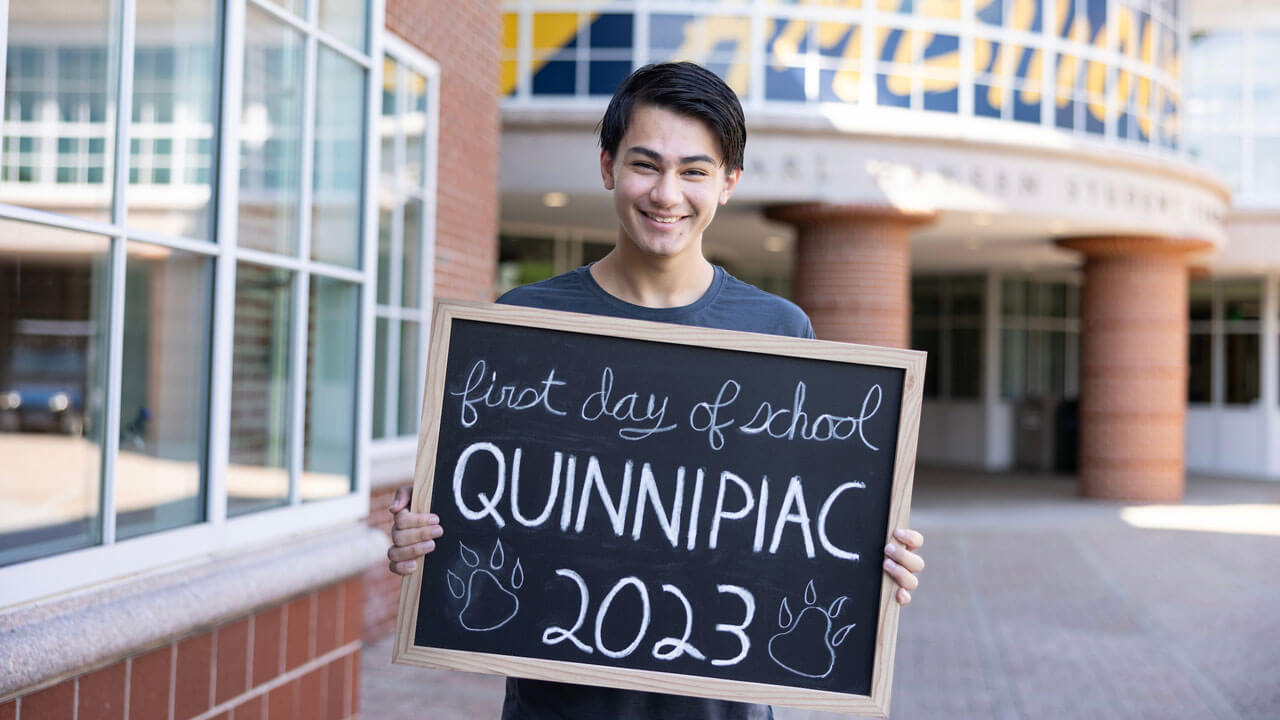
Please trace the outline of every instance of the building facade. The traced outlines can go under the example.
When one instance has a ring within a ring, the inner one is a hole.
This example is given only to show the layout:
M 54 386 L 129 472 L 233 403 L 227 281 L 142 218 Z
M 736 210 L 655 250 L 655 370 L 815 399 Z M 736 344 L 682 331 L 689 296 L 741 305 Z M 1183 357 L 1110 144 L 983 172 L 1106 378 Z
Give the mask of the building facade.
M 3 4 L 3 146 L 0 156 L 0 713 L 8 718 L 356 717 L 361 635 L 384 632 L 389 611 L 376 583 L 366 592 L 364 575 L 386 584 L 386 534 L 369 527 L 386 515 L 385 490 L 411 478 L 433 296 L 491 300 L 496 267 L 499 17 L 496 3 L 445 4 L 398 0 L 78 0 L 63 4 L 15 0 Z
M 609 201 L 600 191 L 591 131 L 618 77 L 644 62 L 692 60 L 715 70 L 740 93 L 748 118 L 747 164 L 737 191 L 706 236 L 709 256 L 743 278 L 796 300 L 810 313 L 821 338 L 915 347 L 931 353 L 920 441 L 920 462 L 995 470 L 1015 468 L 1076 473 L 1084 495 L 1140 499 L 1178 499 L 1187 472 L 1280 479 L 1280 411 L 1275 229 L 1277 148 L 1270 63 L 1277 18 L 1266 2 L 1205 3 L 1152 0 L 857 0 L 822 2 L 511 2 L 504 3 L 501 286 L 506 287 L 601 256 L 615 233 Z

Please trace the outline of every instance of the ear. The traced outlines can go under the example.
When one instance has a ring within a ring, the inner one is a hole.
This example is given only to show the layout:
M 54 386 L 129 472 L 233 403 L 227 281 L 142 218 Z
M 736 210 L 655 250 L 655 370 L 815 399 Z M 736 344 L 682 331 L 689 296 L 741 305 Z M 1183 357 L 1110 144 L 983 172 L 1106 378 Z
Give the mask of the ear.
M 613 165 L 613 158 L 607 150 L 602 149 L 600 155 L 600 170 L 604 188 L 609 191 L 614 190 Z
M 727 172 L 724 187 L 720 193 L 719 204 L 722 205 L 726 204 L 731 196 L 741 175 L 742 169 L 735 169 Z

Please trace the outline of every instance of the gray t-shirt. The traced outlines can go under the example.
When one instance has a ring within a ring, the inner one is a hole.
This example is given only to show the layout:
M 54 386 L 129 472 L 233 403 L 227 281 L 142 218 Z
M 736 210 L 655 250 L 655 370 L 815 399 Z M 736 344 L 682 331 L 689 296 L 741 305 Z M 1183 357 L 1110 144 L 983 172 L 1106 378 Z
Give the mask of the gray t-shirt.
M 809 319 L 796 305 L 736 279 L 717 265 L 711 286 L 699 300 L 687 306 L 671 308 L 649 308 L 628 303 L 603 291 L 585 266 L 541 282 L 513 289 L 499 298 L 498 303 L 661 322 L 807 338 L 815 337 Z M 511 678 L 507 682 L 502 720 L 771 720 L 773 714 L 768 706 L 718 700 Z

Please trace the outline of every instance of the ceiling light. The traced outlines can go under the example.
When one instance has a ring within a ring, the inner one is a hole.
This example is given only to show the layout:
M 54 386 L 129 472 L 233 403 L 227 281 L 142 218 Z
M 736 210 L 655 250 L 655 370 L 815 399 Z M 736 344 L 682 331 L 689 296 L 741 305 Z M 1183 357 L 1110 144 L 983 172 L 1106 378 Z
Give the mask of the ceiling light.
M 542 200 L 544 206 L 551 208 L 556 208 L 565 207 L 568 203 L 569 199 L 566 193 L 560 192 L 548 192 L 543 195 Z

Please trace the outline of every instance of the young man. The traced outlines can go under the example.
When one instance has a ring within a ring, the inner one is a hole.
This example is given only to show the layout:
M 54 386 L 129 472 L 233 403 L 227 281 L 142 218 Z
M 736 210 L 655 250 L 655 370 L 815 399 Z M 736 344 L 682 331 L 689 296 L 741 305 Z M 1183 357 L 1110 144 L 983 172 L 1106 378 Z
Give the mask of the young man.
M 600 261 L 542 282 L 512 290 L 498 299 L 501 303 L 708 327 L 814 338 L 810 322 L 798 306 L 735 279 L 703 257 L 702 238 L 718 207 L 728 202 L 741 174 L 746 131 L 742 108 L 735 94 L 715 74 L 690 63 L 651 65 L 633 72 L 615 92 L 600 126 L 600 169 L 604 187 L 612 192 L 620 226 L 616 248 Z M 773 717 L 768 706 L 509 678 L 503 719 L 754 720 Z M 404 575 L 414 572 L 417 557 L 430 553 L 443 531 L 435 515 L 408 512 L 411 488 L 400 488 L 390 509 L 394 516 L 393 546 L 388 553 L 391 571 Z M 898 586 L 896 601 L 906 605 L 924 563 L 916 553 L 924 538 L 912 530 L 898 529 L 885 551 L 884 570 Z

